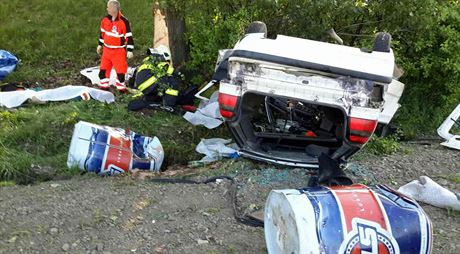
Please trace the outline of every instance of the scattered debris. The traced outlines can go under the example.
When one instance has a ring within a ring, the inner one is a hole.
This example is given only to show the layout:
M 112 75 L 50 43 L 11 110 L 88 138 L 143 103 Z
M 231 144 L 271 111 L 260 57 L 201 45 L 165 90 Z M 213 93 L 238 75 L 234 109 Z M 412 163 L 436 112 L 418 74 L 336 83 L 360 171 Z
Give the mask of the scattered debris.
M 84 100 L 88 100 L 92 98 L 98 100 L 102 102 L 109 103 L 114 102 L 114 95 L 110 92 L 88 87 L 82 86 L 69 86 L 71 85 L 57 88 L 38 91 L 27 89 L 29 90 L 18 91 L 0 92 L 0 105 L 9 108 L 13 108 L 17 107 L 21 105 L 29 99 L 34 103 L 44 103 L 47 101 L 62 101 L 69 100 L 77 98 Z
M 66 252 L 70 250 L 70 245 L 67 243 L 66 243 L 62 246 L 62 250 Z
M 210 242 L 207 240 L 198 239 L 197 241 L 198 245 L 208 244 Z
M 154 250 L 154 254 L 167 254 L 167 250 L 166 245 L 161 245 L 157 247 Z
M 189 161 L 187 165 L 192 168 L 194 168 L 203 167 L 208 165 L 214 162 L 215 161 Z
M 21 85 L 16 83 L 6 83 L 4 84 L 0 84 L 0 92 L 18 91 L 20 91 L 25 90 L 24 86 Z
M 59 232 L 58 228 L 51 228 L 49 231 L 49 232 L 51 235 L 55 235 Z
M 74 126 L 75 127 L 69 151 L 67 164 L 69 168 L 76 166 L 82 170 L 96 173 L 102 175 L 109 175 L 126 172 L 135 169 L 155 171 L 159 171 L 164 158 L 164 150 L 158 138 L 154 138 L 143 136 L 129 130 L 98 125 L 81 121 Z
M 90 80 L 93 85 L 97 85 L 100 83 L 99 74 L 99 66 L 94 66 L 96 67 L 92 67 L 86 68 L 80 71 L 80 75 L 81 74 Z M 117 74 L 115 70 L 115 69 L 112 68 L 110 75 L 109 85 L 115 86 L 117 78 Z M 125 79 L 127 81 L 133 76 L 135 69 L 136 68 L 128 67 L 128 70 L 126 74 Z
M 319 163 L 319 167 L 318 174 L 317 178 L 312 176 L 309 187 L 313 187 L 317 185 L 317 184 L 325 186 L 347 186 L 353 184 L 352 180 L 346 175 L 341 166 L 337 161 L 324 154 L 321 154 L 318 159 Z
M 207 155 L 199 161 L 205 163 L 212 162 L 216 161 L 223 157 L 231 158 L 232 157 L 238 157 L 237 150 L 231 147 L 225 146 L 229 144 L 232 146 L 231 141 L 231 139 L 214 138 L 210 139 L 202 139 L 200 143 L 197 146 L 195 150 L 199 153 Z
M 445 142 L 441 143 L 441 145 L 455 149 L 456 149 L 460 150 L 460 135 L 456 134 L 452 134 L 448 132 L 454 127 L 454 125 L 458 128 L 460 128 L 460 123 L 458 120 L 460 116 L 460 103 L 455 109 L 445 120 L 438 129 L 437 131 L 439 136 L 440 136 L 446 140 Z
M 31 178 L 27 180 L 41 180 L 45 181 L 46 180 L 50 180 L 54 178 L 57 172 L 57 169 L 54 168 L 49 166 L 43 166 L 36 164 L 31 164 L 30 171 L 29 170 Z
M 18 237 L 16 236 L 11 237 L 7 242 L 10 243 L 15 243 Z
M 206 128 L 211 129 L 215 128 L 219 126 L 223 123 L 219 110 L 218 96 L 218 92 L 215 92 L 208 101 L 202 101 L 200 106 L 194 113 L 186 112 L 183 117 L 189 122 L 195 126 L 198 125 L 204 125 Z
M 161 176 L 166 177 L 174 177 L 179 175 L 183 177 L 185 176 L 197 174 L 195 173 L 199 172 L 195 169 L 192 169 L 186 166 L 178 165 L 171 165 L 173 166 L 169 166 L 165 171 L 161 172 Z
M 417 180 L 415 180 L 399 188 L 398 191 L 418 201 L 426 203 L 437 207 L 458 210 L 460 211 L 460 203 L 459 196 L 447 189 L 441 186 L 437 183 L 427 176 L 422 176 Z
M 136 180 L 142 180 L 140 181 L 146 180 L 153 177 L 158 176 L 158 173 L 149 171 L 141 170 L 137 169 L 133 169 L 132 171 L 131 169 L 131 177 Z

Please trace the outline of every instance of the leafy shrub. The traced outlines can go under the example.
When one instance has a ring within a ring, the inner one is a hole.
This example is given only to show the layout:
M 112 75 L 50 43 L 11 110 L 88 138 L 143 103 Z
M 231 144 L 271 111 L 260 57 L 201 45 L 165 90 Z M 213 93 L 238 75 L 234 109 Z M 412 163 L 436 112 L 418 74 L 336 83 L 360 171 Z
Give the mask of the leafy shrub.
M 396 136 L 380 137 L 373 135 L 370 141 L 366 145 L 364 149 L 365 152 L 371 153 L 377 155 L 394 154 L 392 153 L 398 152 L 401 148 L 398 138 Z

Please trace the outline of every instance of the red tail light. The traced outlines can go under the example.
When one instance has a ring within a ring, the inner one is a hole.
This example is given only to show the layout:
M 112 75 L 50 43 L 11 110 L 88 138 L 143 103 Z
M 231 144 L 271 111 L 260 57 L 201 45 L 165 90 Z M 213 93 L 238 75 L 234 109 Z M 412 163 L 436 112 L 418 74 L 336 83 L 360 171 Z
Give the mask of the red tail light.
M 357 118 L 350 118 L 349 121 L 349 135 L 348 139 L 352 142 L 361 144 L 365 144 L 369 139 L 370 137 L 374 132 L 376 128 L 378 121 L 376 120 L 372 120 Z
M 223 93 L 219 93 L 218 102 L 219 102 L 220 112 L 222 116 L 226 118 L 230 118 L 234 116 L 238 100 L 238 96 L 231 95 Z

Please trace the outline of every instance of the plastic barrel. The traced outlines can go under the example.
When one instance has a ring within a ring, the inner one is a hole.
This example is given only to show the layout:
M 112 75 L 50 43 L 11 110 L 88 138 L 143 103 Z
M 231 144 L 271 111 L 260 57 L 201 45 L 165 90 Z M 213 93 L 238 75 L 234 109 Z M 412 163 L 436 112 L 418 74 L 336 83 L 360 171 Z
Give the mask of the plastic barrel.
M 140 135 L 128 130 L 106 126 L 98 125 L 86 122 L 80 121 L 75 126 L 69 151 L 67 163 L 69 167 L 77 166 L 82 170 L 96 173 L 102 175 L 109 175 L 126 172 L 133 169 L 137 169 L 155 171 L 159 171 L 164 158 L 164 152 L 161 143 L 157 137 L 152 138 Z
M 380 185 L 372 189 L 364 185 L 358 185 L 335 187 L 318 187 L 301 189 L 275 190 L 271 191 L 267 200 L 265 208 L 264 221 L 265 238 L 268 252 L 275 254 L 287 253 L 292 254 L 321 254 L 360 254 L 398 254 L 431 253 L 432 239 L 432 229 L 430 220 L 418 204 L 413 200 L 386 186 Z

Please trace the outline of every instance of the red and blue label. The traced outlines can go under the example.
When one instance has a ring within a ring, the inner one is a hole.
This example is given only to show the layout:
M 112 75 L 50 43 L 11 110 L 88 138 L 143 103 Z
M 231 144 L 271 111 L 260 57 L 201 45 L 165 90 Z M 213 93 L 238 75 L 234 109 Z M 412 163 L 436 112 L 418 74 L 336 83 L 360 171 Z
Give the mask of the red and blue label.
M 151 142 L 152 138 L 140 135 L 127 131 L 124 134 L 121 130 L 108 128 L 104 129 L 93 128 L 92 129 L 92 134 L 88 141 L 90 142 L 87 155 L 85 162 L 85 169 L 90 172 L 94 172 L 101 175 L 105 174 L 109 175 L 126 172 L 133 168 L 148 170 L 154 170 L 156 161 L 148 157 L 147 145 Z
M 314 210 L 316 225 L 316 236 L 321 248 L 320 253 L 359 254 L 422 254 L 431 253 L 432 235 L 431 223 L 429 219 L 417 203 L 388 187 L 379 185 L 375 189 L 371 189 L 366 186 L 358 185 L 334 187 L 319 187 L 303 189 L 302 193 L 306 194 Z

